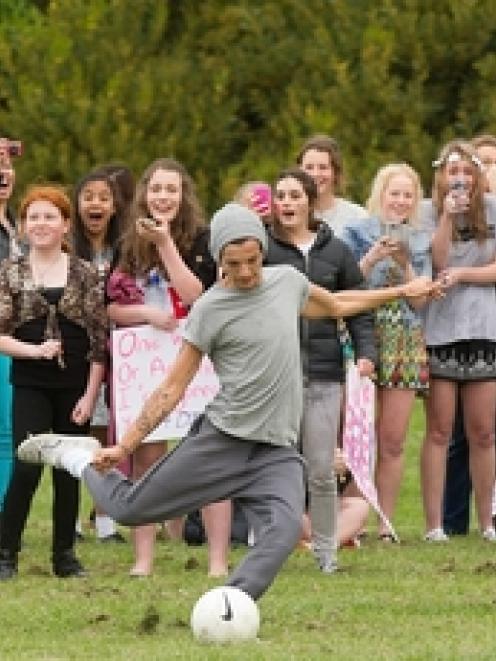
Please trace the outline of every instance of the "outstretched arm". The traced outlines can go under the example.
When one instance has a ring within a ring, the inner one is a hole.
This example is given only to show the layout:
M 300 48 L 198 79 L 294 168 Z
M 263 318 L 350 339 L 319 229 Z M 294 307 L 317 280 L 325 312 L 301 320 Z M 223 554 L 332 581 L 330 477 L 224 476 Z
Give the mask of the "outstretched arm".
M 147 399 L 138 417 L 124 435 L 118 445 L 98 451 L 92 464 L 99 470 L 106 470 L 120 463 L 127 455 L 132 453 L 146 436 L 174 409 L 183 396 L 186 389 L 198 370 L 202 359 L 202 353 L 193 345 L 184 340 L 180 351 L 167 377 Z
M 348 290 L 332 293 L 314 284 L 310 284 L 309 297 L 301 313 L 305 318 L 316 318 L 331 317 L 335 318 L 352 316 L 364 311 L 376 308 L 397 298 L 404 297 L 409 300 L 431 295 L 438 295 L 439 286 L 435 284 L 428 278 L 420 277 L 398 286 L 380 289 L 362 290 Z
M 492 262 L 483 266 L 465 267 L 454 267 L 448 268 L 438 274 L 438 278 L 442 282 L 444 286 L 449 287 L 461 283 L 480 285 L 493 285 L 496 281 L 496 262 Z

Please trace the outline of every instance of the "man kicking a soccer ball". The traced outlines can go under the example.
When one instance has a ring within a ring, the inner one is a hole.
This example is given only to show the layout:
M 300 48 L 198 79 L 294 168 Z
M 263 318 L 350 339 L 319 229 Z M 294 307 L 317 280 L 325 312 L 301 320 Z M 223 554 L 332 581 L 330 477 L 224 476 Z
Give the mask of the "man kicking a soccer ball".
M 216 213 L 211 222 L 211 253 L 222 268 L 223 278 L 195 302 L 188 317 L 181 350 L 166 380 L 148 398 L 139 416 L 116 447 L 100 449 L 95 439 L 41 434 L 28 439 L 17 449 L 20 460 L 51 464 L 83 479 L 98 506 L 123 525 L 136 526 L 174 518 L 213 502 L 236 497 L 256 531 L 256 543 L 228 579 L 226 584 L 240 588 L 256 600 L 265 591 L 299 539 L 304 503 L 303 465 L 296 448 L 302 410 L 302 387 L 297 318 L 347 317 L 399 297 L 415 298 L 431 294 L 434 285 L 424 277 L 385 290 L 330 293 L 310 283 L 303 274 L 290 266 L 261 267 L 267 241 L 264 227 L 256 214 L 232 202 Z M 210 356 L 220 383 L 220 391 L 175 450 L 160 460 L 135 484 L 114 468 L 175 408 L 199 367 L 203 354 Z

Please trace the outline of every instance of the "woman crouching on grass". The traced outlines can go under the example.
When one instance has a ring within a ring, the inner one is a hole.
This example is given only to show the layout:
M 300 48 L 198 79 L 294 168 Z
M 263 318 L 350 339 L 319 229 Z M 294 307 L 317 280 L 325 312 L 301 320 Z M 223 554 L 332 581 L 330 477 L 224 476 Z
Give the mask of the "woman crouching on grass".
M 96 270 L 87 263 L 69 254 L 66 243 L 71 221 L 71 207 L 69 199 L 60 188 L 46 185 L 31 188 L 22 201 L 20 209 L 20 231 L 30 247 L 26 256 L 5 260 L 0 267 L 0 351 L 12 357 L 13 411 L 13 436 L 16 447 L 28 434 L 50 430 L 73 434 L 87 434 L 92 413 L 102 378 L 106 339 L 106 319 L 102 291 Z M 12 478 L 5 500 L 0 537 L 0 579 L 11 579 L 17 572 L 18 554 L 32 499 L 42 474 L 42 468 L 16 459 Z M 64 470 L 53 469 L 52 476 L 54 492 L 52 558 L 53 572 L 60 577 L 79 576 L 85 573 L 73 550 L 79 494 L 79 483 Z

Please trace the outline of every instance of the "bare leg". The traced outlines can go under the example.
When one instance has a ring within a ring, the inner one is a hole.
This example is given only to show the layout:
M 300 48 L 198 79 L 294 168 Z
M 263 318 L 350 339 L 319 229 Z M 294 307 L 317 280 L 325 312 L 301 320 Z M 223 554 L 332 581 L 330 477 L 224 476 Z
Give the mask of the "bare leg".
M 452 432 L 456 405 L 457 387 L 456 383 L 450 381 L 438 379 L 432 379 L 426 405 L 427 421 L 426 435 L 421 454 L 421 467 L 422 489 L 426 527 L 428 531 L 442 527 L 442 505 L 445 481 L 447 448 Z
M 492 496 L 495 479 L 495 436 L 496 400 L 496 382 L 491 381 L 466 383 L 462 386 L 461 395 L 466 433 L 469 445 L 470 470 L 481 532 L 492 526 Z
M 180 517 L 180 518 L 171 519 L 166 521 L 162 524 L 165 530 L 166 538 L 173 540 L 179 541 L 183 539 L 184 523 L 184 518 Z
M 93 522 L 97 538 L 100 539 L 114 539 L 117 541 L 124 541 L 124 538 L 117 532 L 115 522 L 108 515 L 95 505 L 94 504 L 93 513 L 94 518 L 92 522 Z M 90 428 L 90 435 L 98 439 L 102 447 L 106 447 L 108 438 L 108 427 L 100 425 L 101 426 L 94 426 Z
M 218 577 L 227 576 L 228 572 L 228 555 L 230 540 L 232 513 L 232 504 L 230 500 L 225 500 L 207 505 L 201 509 L 202 517 L 206 532 L 208 544 L 209 562 L 208 574 L 212 577 Z
M 132 532 L 132 536 L 135 558 L 135 562 L 130 571 L 130 575 L 135 576 L 147 576 L 151 574 L 153 566 L 154 549 L 156 534 L 156 527 L 154 523 L 133 528 Z M 140 446 L 133 454 L 132 471 L 132 477 L 133 481 L 138 480 L 159 458 L 165 454 L 167 446 L 163 443 L 148 443 Z
M 369 506 L 367 502 L 364 498 L 352 496 L 344 496 L 339 499 L 338 520 L 338 542 L 340 546 L 344 543 L 353 538 L 358 534 L 366 523 L 369 511 Z
M 376 480 L 379 502 L 389 521 L 393 518 L 403 473 L 404 447 L 410 417 L 415 397 L 415 391 L 407 389 L 392 389 L 380 388 L 378 395 L 378 407 L 379 411 L 378 424 L 378 454 L 376 472 Z M 379 525 L 379 534 L 389 533 L 381 521 Z
M 303 548 L 311 549 L 312 531 L 311 526 L 311 522 L 308 512 L 304 512 L 302 519 L 302 528 L 301 537 L 299 545 Z
M 106 447 L 107 443 L 107 427 L 102 426 L 90 427 L 90 435 L 98 439 L 102 447 Z M 95 505 L 95 511 L 96 515 L 106 515 L 103 511 Z

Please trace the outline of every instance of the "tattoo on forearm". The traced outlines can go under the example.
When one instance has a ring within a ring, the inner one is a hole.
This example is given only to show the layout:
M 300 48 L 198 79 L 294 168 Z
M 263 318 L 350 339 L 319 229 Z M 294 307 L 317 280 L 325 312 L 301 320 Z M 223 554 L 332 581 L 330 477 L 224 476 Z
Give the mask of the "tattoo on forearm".
M 154 391 L 146 401 L 140 414 L 126 434 L 126 438 L 125 447 L 136 447 L 148 434 L 152 432 L 171 410 L 171 395 L 167 388 L 163 386 Z

